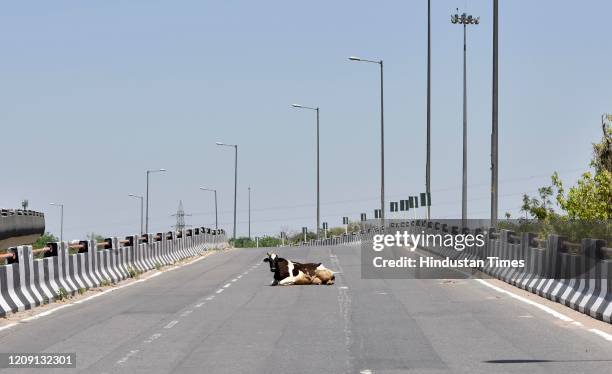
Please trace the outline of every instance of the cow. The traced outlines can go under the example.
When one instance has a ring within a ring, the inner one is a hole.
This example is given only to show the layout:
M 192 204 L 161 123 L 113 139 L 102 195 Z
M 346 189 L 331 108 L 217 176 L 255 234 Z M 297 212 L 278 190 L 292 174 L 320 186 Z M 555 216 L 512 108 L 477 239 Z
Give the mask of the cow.
M 328 269 L 320 263 L 300 263 L 278 257 L 275 253 L 267 253 L 267 257 L 262 261 L 269 263 L 270 271 L 274 273 L 274 279 L 271 285 L 306 285 L 310 284 L 321 285 L 333 285 L 335 281 L 335 277 L 334 272 Z

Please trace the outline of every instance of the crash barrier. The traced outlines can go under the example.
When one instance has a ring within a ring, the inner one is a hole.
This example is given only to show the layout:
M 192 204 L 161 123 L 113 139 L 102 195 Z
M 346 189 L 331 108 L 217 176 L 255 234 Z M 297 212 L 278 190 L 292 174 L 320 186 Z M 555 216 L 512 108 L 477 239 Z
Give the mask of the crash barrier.
M 43 213 L 30 210 L 12 209 L 0 209 L 0 249 L 5 249 L 13 246 L 32 243 L 45 232 L 45 218 Z
M 480 247 L 473 245 L 459 251 L 453 248 L 432 245 L 422 248 L 435 254 L 453 259 L 484 259 L 491 257 L 525 263 L 523 267 L 499 266 L 491 266 L 492 261 L 485 261 L 486 265 L 477 269 L 505 282 L 564 305 L 595 318 L 612 323 L 612 249 L 605 247 L 606 241 L 597 239 L 584 239 L 579 243 L 572 243 L 562 236 L 551 234 L 545 239 L 538 239 L 537 234 L 525 232 L 518 234 L 508 230 L 478 229 L 463 229 L 438 222 L 418 220 L 406 222 L 405 228 L 394 229 L 396 231 L 406 231 L 410 234 L 461 234 L 468 235 L 486 234 L 485 245 Z
M 347 233 L 340 235 L 327 238 L 319 239 L 312 239 L 309 241 L 301 242 L 300 245 L 307 246 L 321 246 L 342 245 L 354 243 L 359 244 L 361 240 L 362 233 L 353 232 L 351 233 Z
M 475 245 L 467 246 L 461 251 L 440 245 L 418 246 L 420 248 L 437 255 L 455 260 L 473 260 L 494 257 L 506 260 L 524 261 L 525 267 L 491 266 L 491 262 L 485 261 L 486 265 L 477 269 L 486 274 L 510 284 L 569 307 L 605 322 L 612 323 L 612 248 L 607 248 L 604 240 L 583 238 L 580 243 L 572 243 L 562 236 L 551 234 L 545 239 L 539 239 L 535 233 L 517 233 L 507 230 L 499 230 L 478 228 L 466 229 L 440 222 L 423 220 L 403 221 L 392 229 L 387 228 L 386 233 L 405 232 L 412 234 L 460 234 L 469 235 L 486 234 L 485 245 L 480 247 Z M 373 228 L 345 237 L 336 237 L 325 240 L 313 240 L 303 245 L 332 245 L 372 240 L 373 236 L 383 232 L 378 228 Z
M 21 246 L 10 248 L 8 252 L 0 257 L 6 259 L 7 265 L 0 265 L 0 316 L 31 308 L 95 287 L 109 285 L 134 276 L 139 273 L 173 263 L 182 259 L 200 254 L 212 248 L 223 247 L 227 245 L 225 230 L 214 230 L 203 227 L 163 233 L 127 236 L 124 240 L 116 237 L 106 239 L 101 242 L 90 240 L 69 243 L 65 242 L 48 243 L 44 248 L 33 250 L 31 246 Z M 43 258 L 34 259 L 34 255 L 42 255 Z

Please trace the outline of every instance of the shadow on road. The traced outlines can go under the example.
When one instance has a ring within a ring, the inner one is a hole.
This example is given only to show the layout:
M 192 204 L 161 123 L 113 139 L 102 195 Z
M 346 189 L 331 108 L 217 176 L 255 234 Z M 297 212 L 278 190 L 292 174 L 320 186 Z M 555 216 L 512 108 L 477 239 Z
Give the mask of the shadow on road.
M 612 360 L 607 359 L 595 360 L 556 360 L 534 359 L 506 359 L 504 360 L 493 360 L 483 361 L 483 363 L 506 364 L 510 364 L 533 363 L 550 363 L 571 362 L 612 362 Z

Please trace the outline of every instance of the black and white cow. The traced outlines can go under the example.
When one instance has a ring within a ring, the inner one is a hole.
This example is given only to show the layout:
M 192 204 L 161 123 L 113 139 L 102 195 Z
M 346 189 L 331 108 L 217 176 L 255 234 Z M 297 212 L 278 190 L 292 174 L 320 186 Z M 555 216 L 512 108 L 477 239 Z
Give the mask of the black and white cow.
M 320 263 L 299 263 L 279 257 L 274 253 L 267 253 L 268 256 L 262 261 L 270 263 L 270 271 L 274 273 L 274 279 L 271 285 L 301 285 L 314 284 L 319 285 L 324 284 L 329 285 L 333 285 L 335 280 L 334 272 L 328 269 Z

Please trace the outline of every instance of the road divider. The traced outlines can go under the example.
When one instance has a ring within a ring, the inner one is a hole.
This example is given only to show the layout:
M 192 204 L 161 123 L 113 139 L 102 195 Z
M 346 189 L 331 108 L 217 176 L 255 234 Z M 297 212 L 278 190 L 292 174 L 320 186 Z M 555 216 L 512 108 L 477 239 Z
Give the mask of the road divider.
M 224 230 L 216 230 L 203 227 L 155 234 L 134 235 L 121 239 L 116 237 L 108 238 L 101 242 L 90 240 L 69 243 L 65 242 L 48 243 L 46 247 L 34 250 L 31 246 L 21 246 L 10 248 L 6 255 L 2 257 L 8 263 L 0 266 L 0 316 L 25 310 L 57 300 L 62 300 L 77 293 L 82 293 L 91 288 L 109 285 L 128 278 L 132 278 L 143 272 L 171 264 L 186 258 L 196 256 L 208 250 L 228 246 Z M 44 258 L 33 258 L 41 254 Z

